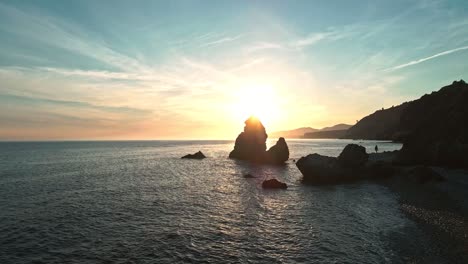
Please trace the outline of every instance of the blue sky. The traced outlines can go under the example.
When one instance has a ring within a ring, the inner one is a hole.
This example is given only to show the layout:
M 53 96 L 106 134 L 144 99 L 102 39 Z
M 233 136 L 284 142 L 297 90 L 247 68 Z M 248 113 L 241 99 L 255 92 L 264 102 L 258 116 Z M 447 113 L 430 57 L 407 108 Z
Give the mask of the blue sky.
M 268 131 L 289 129 L 305 126 L 322 127 L 339 123 L 352 123 L 378 109 L 414 99 L 461 78 L 468 79 L 468 2 L 443 0 L 397 1 L 187 1 L 0 1 L 0 140 L 47 139 L 141 139 L 164 138 L 232 138 L 243 128 L 242 120 L 251 114 L 257 114 L 265 121 Z

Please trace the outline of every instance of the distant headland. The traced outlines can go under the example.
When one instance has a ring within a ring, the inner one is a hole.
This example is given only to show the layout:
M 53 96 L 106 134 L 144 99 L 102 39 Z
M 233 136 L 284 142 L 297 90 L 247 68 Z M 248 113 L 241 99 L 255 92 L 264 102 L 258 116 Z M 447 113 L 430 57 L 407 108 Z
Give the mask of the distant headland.
M 419 164 L 458 167 L 468 166 L 468 85 L 463 79 L 443 87 L 439 90 L 423 96 L 419 99 L 386 109 L 379 110 L 363 118 L 354 125 L 344 129 L 325 129 L 319 130 L 307 128 L 296 130 L 277 132 L 272 135 L 307 131 L 301 136 L 295 136 L 301 138 L 331 138 L 373 140 L 391 140 L 403 143 L 403 148 L 395 158 L 395 162 L 403 164 Z M 342 127 L 347 125 L 338 125 Z

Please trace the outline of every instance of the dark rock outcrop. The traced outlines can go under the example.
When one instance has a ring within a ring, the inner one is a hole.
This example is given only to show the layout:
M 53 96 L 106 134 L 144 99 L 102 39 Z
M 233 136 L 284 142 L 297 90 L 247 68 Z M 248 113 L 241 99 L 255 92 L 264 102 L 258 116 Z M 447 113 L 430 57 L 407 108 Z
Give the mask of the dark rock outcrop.
M 239 134 L 235 142 L 234 150 L 229 154 L 229 158 L 232 158 L 242 160 L 247 160 L 257 162 L 261 162 L 264 158 L 266 150 L 266 145 L 267 135 L 265 129 L 263 125 L 256 117 L 251 117 L 245 121 L 244 131 Z
M 251 117 L 245 121 L 244 131 L 239 134 L 235 142 L 234 150 L 229 154 L 229 158 L 251 161 L 256 163 L 283 164 L 289 159 L 289 150 L 284 138 L 279 138 L 278 142 L 267 151 L 266 150 L 266 141 L 268 136 L 262 123 L 256 117 Z
M 286 183 L 281 182 L 276 179 L 271 179 L 263 181 L 262 186 L 263 188 L 268 189 L 287 189 L 287 187 L 288 187 Z
M 188 154 L 182 157 L 182 159 L 203 159 L 207 157 L 200 151 L 199 151 L 196 153 L 192 154 Z
M 341 165 L 345 167 L 350 167 L 354 168 L 362 166 L 368 161 L 369 156 L 366 152 L 366 151 L 365 147 L 355 144 L 348 144 L 339 155 L 338 160 Z
M 338 183 L 342 181 L 345 174 L 345 170 L 339 163 L 337 158 L 333 157 L 324 156 L 314 153 L 300 158 L 295 164 L 303 175 L 303 181 L 306 182 L 316 184 L 327 184 Z
M 286 142 L 284 138 L 280 137 L 274 146 L 273 146 L 266 152 L 266 156 L 268 163 L 280 164 L 286 162 L 289 158 L 289 149 Z
M 373 179 L 391 177 L 395 172 L 395 168 L 387 161 L 382 161 L 382 159 L 369 161 L 369 154 L 367 154 L 364 147 L 354 144 L 349 144 L 344 148 L 339 157 L 330 157 L 317 154 L 311 154 L 298 160 L 296 165 L 303 175 L 303 181 L 307 183 L 318 184 L 336 184 L 350 182 L 363 179 Z

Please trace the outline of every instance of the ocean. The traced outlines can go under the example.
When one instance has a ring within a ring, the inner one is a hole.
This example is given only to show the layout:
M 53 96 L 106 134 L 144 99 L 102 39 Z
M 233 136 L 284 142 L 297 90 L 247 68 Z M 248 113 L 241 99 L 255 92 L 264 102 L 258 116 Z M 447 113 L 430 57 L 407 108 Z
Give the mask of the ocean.
M 0 263 L 325 263 L 403 263 L 408 259 L 401 250 L 407 234 L 418 227 L 400 211 L 397 196 L 383 185 L 368 182 L 331 186 L 308 186 L 301 182 L 302 176 L 293 161 L 307 154 L 317 153 L 336 157 L 347 143 L 363 144 L 370 153 L 377 144 L 380 151 L 400 149 L 402 144 L 374 141 L 330 140 L 311 139 L 307 140 L 287 140 L 291 154 L 287 166 L 260 166 L 226 158 L 234 145 L 234 141 L 125 141 L 63 142 L 0 142 Z M 288 190 L 263 190 L 260 183 L 266 178 L 276 178 L 289 184 Z M 179 157 L 202 150 L 208 158 L 203 160 L 186 160 Z M 242 176 L 249 172 L 256 177 L 249 179 Z M 268 140 L 268 146 L 273 145 L 275 140 Z

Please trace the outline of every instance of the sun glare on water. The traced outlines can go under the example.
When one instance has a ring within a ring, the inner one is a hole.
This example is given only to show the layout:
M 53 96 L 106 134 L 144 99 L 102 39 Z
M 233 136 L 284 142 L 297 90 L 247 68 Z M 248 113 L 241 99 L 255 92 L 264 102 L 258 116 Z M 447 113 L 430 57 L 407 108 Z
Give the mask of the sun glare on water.
M 240 119 L 244 120 L 251 116 L 257 117 L 266 127 L 271 126 L 275 119 L 278 115 L 280 106 L 275 89 L 269 85 L 248 85 L 239 89 L 236 93 L 236 102 L 233 109 L 236 119 Z

